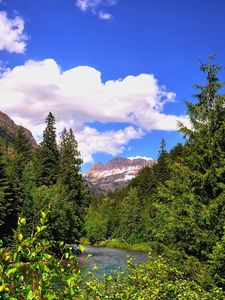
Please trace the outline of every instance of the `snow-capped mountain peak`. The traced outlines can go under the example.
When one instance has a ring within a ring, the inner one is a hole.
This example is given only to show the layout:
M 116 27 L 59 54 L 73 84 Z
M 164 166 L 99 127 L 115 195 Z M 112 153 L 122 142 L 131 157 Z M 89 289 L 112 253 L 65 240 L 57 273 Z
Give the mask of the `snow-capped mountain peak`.
M 115 158 L 107 162 L 106 164 L 98 163 L 91 167 L 85 176 L 87 181 L 92 185 L 99 188 L 103 191 L 105 191 L 119 187 L 124 185 L 130 180 L 135 177 L 142 168 L 146 166 L 152 166 L 154 163 L 153 159 L 147 157 L 135 156 L 137 157 L 121 158 Z

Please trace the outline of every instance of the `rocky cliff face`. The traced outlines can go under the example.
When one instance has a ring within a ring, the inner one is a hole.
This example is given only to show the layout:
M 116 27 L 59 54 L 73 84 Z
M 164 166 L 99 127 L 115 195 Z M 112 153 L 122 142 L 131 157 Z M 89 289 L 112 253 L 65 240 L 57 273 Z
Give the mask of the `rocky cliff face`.
M 7 115 L 4 113 L 0 111 L 0 139 L 4 142 L 13 145 L 17 131 L 19 127 L 19 125 L 16 125 L 12 119 Z M 28 129 L 24 128 L 25 130 L 25 134 L 26 136 L 30 142 L 33 148 L 37 147 L 37 144 L 32 134 Z
M 116 158 L 111 160 L 104 165 L 100 163 L 95 164 L 85 175 L 85 178 L 89 184 L 92 189 L 96 189 L 102 192 L 106 192 L 125 185 L 133 178 L 134 178 L 141 169 L 146 166 L 152 166 L 154 163 L 154 160 L 140 157 L 133 157 L 131 158 Z

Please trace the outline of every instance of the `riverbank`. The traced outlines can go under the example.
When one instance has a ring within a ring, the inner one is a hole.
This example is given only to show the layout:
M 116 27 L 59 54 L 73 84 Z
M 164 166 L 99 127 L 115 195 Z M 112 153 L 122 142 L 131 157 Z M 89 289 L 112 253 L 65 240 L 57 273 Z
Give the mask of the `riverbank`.
M 148 253 L 151 251 L 150 245 L 146 243 L 140 244 L 130 244 L 124 241 L 120 241 L 115 239 L 111 240 L 106 241 L 106 247 L 110 247 L 115 248 L 128 250 L 133 251 L 139 251 L 143 252 Z
M 151 252 L 151 248 L 149 244 L 145 243 L 139 244 L 130 244 L 124 241 L 121 241 L 116 239 L 112 239 L 112 240 L 99 241 L 94 244 L 93 246 L 100 247 L 104 247 L 122 249 L 132 251 L 138 251 L 147 253 Z M 84 240 L 82 237 L 81 242 L 81 244 L 86 245 L 91 245 L 90 241 L 89 240 L 85 238 Z

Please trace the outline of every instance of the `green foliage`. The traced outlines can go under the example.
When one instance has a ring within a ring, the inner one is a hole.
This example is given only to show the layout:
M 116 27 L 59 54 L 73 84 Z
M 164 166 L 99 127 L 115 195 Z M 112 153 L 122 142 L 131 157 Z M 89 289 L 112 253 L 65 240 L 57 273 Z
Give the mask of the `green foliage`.
M 47 218 L 46 213 L 42 212 L 40 221 L 30 237 L 26 238 L 22 234 L 26 221 L 25 217 L 20 217 L 18 223 L 18 228 L 14 233 L 14 247 L 9 249 L 5 248 L 0 248 L 0 295 L 1 299 L 16 299 L 73 299 L 77 291 L 77 285 L 80 280 L 78 264 L 76 257 L 73 255 L 70 247 L 61 242 L 58 246 L 60 250 L 61 256 L 60 260 L 55 257 L 50 250 L 56 245 L 54 243 L 43 238 L 43 234 L 46 229 Z
M 86 236 L 92 244 L 106 239 L 112 238 L 118 229 L 118 223 L 119 213 L 118 209 L 115 204 L 114 200 L 108 197 L 103 198 L 98 201 L 95 197 L 92 197 L 92 201 L 87 214 L 84 226 L 85 228 Z
M 222 239 L 216 244 L 210 256 L 210 260 L 212 276 L 215 283 L 219 286 L 225 288 L 225 274 L 224 270 L 225 262 L 225 235 L 223 235 Z
M 50 224 L 49 228 L 52 239 L 58 241 L 62 240 L 68 243 L 73 243 L 78 240 L 81 235 L 81 221 L 79 217 L 76 213 L 74 202 L 69 198 L 65 189 L 62 185 L 58 184 L 52 188 L 52 195 L 54 196 L 51 201 L 51 211 L 49 217 Z
M 68 133 L 64 127 L 64 129 L 61 136 L 60 149 L 60 182 L 64 185 L 68 187 L 68 189 L 72 188 L 76 188 L 76 185 L 79 185 L 81 180 L 80 167 L 83 161 L 80 157 L 80 153 L 78 150 L 78 144 L 71 128 Z
M 149 244 L 148 243 L 130 244 L 127 242 L 115 239 L 111 239 L 113 240 L 108 240 L 105 242 L 105 246 L 108 247 L 113 248 L 124 249 L 134 251 L 139 251 L 149 253 L 151 252 L 151 248 Z
M 199 92 L 195 96 L 197 99 L 197 103 L 187 102 L 189 118 L 192 126 L 191 130 L 180 123 L 180 131 L 185 134 L 186 142 L 184 149 L 185 156 L 184 160 L 171 165 L 173 173 L 172 177 L 163 187 L 159 189 L 157 198 L 162 203 L 160 211 L 167 211 L 165 215 L 159 214 L 163 221 L 163 225 L 156 228 L 157 234 L 164 231 L 164 236 L 162 242 L 168 246 L 173 244 L 177 247 L 182 249 L 188 254 L 194 255 L 201 260 L 207 260 L 208 256 L 216 242 L 222 235 L 224 223 L 224 191 L 225 169 L 224 143 L 225 125 L 225 96 L 218 93 L 223 84 L 218 81 L 217 74 L 221 68 L 209 61 L 209 64 L 201 64 L 201 69 L 206 75 L 206 85 L 196 85 Z M 167 209 L 169 204 L 171 209 Z
M 15 143 L 15 136 L 5 128 L 5 126 L 0 125 L 0 141 L 1 145 L 3 145 L 6 149 L 11 148 L 13 148 L 13 146 Z
M 10 239 L 11 235 L 12 235 L 12 231 L 16 226 L 17 219 L 17 215 L 19 211 L 19 206 L 14 197 L 14 192 L 12 182 L 10 181 L 10 177 L 8 173 L 7 162 L 6 156 L 4 154 L 1 148 L 0 150 L 0 236 L 4 241 L 5 242 Z
M 59 150 L 56 141 L 55 117 L 50 112 L 46 120 L 47 125 L 43 135 L 43 140 L 38 148 L 36 149 L 33 161 L 34 169 L 37 185 L 36 187 L 30 187 L 32 191 L 26 201 L 29 205 L 29 201 L 34 201 L 33 207 L 34 209 L 33 213 L 34 217 L 51 203 L 51 211 L 49 216 L 50 224 L 48 234 L 55 240 L 63 240 L 70 243 L 74 242 L 80 238 L 82 234 L 84 221 L 87 207 L 89 203 L 89 192 L 83 182 L 82 176 L 80 173 L 80 166 L 82 162 L 78 149 L 78 145 L 72 130 L 63 130 L 60 142 Z
M 120 232 L 119 234 L 121 238 L 129 242 L 133 242 L 134 243 L 140 240 L 140 236 L 139 236 L 141 232 L 140 230 L 141 224 L 141 216 L 142 206 L 139 199 L 137 189 L 135 188 L 131 188 L 127 196 L 123 200 L 120 209 L 119 213 L 120 225 L 120 229 L 119 227 Z
M 59 171 L 59 159 L 60 161 L 58 146 L 57 147 L 56 137 L 55 118 L 50 111 L 46 119 L 46 128 L 43 134 L 43 140 L 40 145 L 36 152 L 36 166 L 37 178 L 39 185 L 43 185 L 50 186 L 56 183 L 58 177 Z
M 18 157 L 20 169 L 21 167 L 23 171 L 23 169 L 27 162 L 31 159 L 32 151 L 32 146 L 28 138 L 26 137 L 25 130 L 22 126 L 19 126 L 15 139 L 15 143 L 14 150 Z
M 25 217 L 27 222 L 26 231 L 24 234 L 27 236 L 31 233 L 33 227 L 33 223 L 35 219 L 35 195 L 38 189 L 37 190 L 36 183 L 36 178 L 34 170 L 33 162 L 31 160 L 25 167 L 23 172 L 22 183 L 23 193 L 22 208 L 21 208 L 23 216 Z
M 66 217 L 64 221 L 70 223 L 69 230 L 63 233 L 67 235 L 68 241 L 72 241 L 77 240 L 81 237 L 83 230 L 83 226 L 85 215 L 85 213 L 89 203 L 89 192 L 83 182 L 82 177 L 80 173 L 80 168 L 82 161 L 80 157 L 80 153 L 78 150 L 78 145 L 72 130 L 71 128 L 68 132 L 64 129 L 61 137 L 60 148 L 60 175 L 58 179 L 58 186 L 61 186 L 63 190 L 64 196 L 61 195 L 61 199 L 64 199 L 64 207 L 68 207 L 64 211 Z M 57 218 L 57 213 L 55 217 Z M 60 213 L 58 210 L 58 214 Z
M 11 157 L 9 161 L 10 173 L 11 178 L 15 195 L 15 200 L 14 200 L 18 205 L 20 208 L 20 212 L 25 200 L 23 199 L 27 196 L 25 196 L 24 183 L 24 173 L 27 166 L 31 161 L 32 153 L 32 146 L 30 142 L 27 138 L 25 134 L 25 129 L 21 126 L 20 126 L 17 131 L 15 139 L 14 150 Z
M 202 64 L 201 69 L 207 76 L 207 81 L 206 85 L 195 85 L 199 91 L 195 96 L 198 101 L 195 105 L 187 101 L 189 117 L 193 129 L 189 129 L 182 125 L 180 125 L 180 131 L 184 133 L 187 141 L 186 144 L 186 159 L 190 168 L 195 172 L 195 178 L 194 187 L 204 203 L 208 204 L 211 200 L 220 195 L 220 194 L 223 189 L 220 183 L 223 183 L 225 178 L 225 171 L 224 148 L 225 144 L 224 140 L 225 128 L 225 96 L 218 93 L 219 89 L 224 85 L 218 81 L 217 74 L 221 68 L 210 61 L 209 64 Z
M 90 211 L 86 222 L 85 223 L 85 230 L 87 233 L 87 235 L 86 235 L 88 239 L 91 243 L 92 244 L 96 243 L 96 242 L 105 240 L 107 231 L 106 221 L 103 218 L 102 220 L 102 215 L 96 211 Z
M 134 300 L 138 299 L 143 300 L 149 299 L 156 300 L 166 300 L 179 299 L 183 300 L 218 299 L 224 299 L 224 294 L 221 289 L 214 287 L 208 290 L 205 289 L 193 280 L 189 279 L 185 279 L 184 274 L 175 267 L 171 267 L 163 257 L 151 257 L 147 263 L 134 266 L 132 260 L 128 261 L 126 269 L 121 273 L 117 274 L 117 276 L 105 276 L 103 281 L 99 281 L 95 276 L 91 282 L 87 281 L 82 285 L 82 289 L 78 299 L 87 299 L 94 300 L 99 299 L 126 300 L 124 299 Z
M 5 300 L 30 299 L 34 300 L 49 299 L 59 300 L 62 299 L 88 299 L 92 300 L 109 299 L 121 300 L 130 299 L 138 299 L 142 300 L 151 299 L 165 300 L 174 299 L 218 299 L 223 299 L 224 295 L 221 289 L 212 287 L 207 290 L 202 287 L 192 279 L 185 279 L 184 273 L 173 267 L 162 257 L 150 257 L 147 263 L 134 266 L 132 260 L 128 261 L 127 265 L 123 272 L 117 274 L 112 276 L 105 276 L 103 280 L 97 278 L 92 272 L 82 275 L 77 258 L 72 254 L 71 247 L 66 245 L 62 242 L 57 244 L 59 251 L 61 257 L 58 258 L 52 254 L 52 250 L 56 244 L 44 238 L 45 232 L 47 228 L 47 214 L 42 212 L 39 224 L 35 225 L 35 229 L 30 237 L 24 238 L 22 233 L 26 224 L 26 218 L 20 217 L 18 221 L 18 227 L 14 234 L 14 244 L 13 248 L 4 248 L 0 244 L 0 298 Z

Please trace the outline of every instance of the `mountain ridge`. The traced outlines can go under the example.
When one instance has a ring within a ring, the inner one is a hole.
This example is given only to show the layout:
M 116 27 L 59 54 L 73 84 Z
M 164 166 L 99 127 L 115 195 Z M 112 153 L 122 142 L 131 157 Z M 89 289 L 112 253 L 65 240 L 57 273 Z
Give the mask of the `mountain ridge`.
M 155 162 L 150 158 L 143 157 L 137 156 L 139 157 L 122 158 L 118 157 L 110 160 L 105 164 L 99 162 L 93 165 L 84 176 L 85 179 L 89 185 L 91 189 L 99 190 L 99 192 L 107 192 L 111 190 L 125 186 L 130 180 L 136 176 L 141 169 L 147 166 L 151 167 Z
M 1 111 L 0 112 L 0 139 L 6 144 L 8 144 L 12 146 L 14 144 L 16 136 L 16 134 L 20 126 L 24 128 L 25 135 L 30 142 L 32 146 L 33 149 L 37 147 L 37 143 L 32 134 L 31 131 L 24 127 L 20 125 L 18 125 L 5 113 Z

